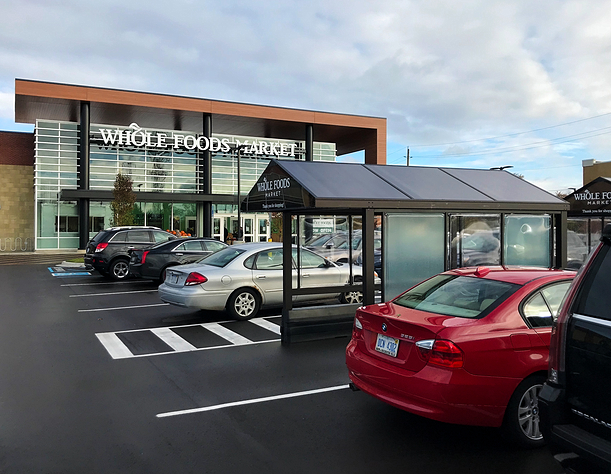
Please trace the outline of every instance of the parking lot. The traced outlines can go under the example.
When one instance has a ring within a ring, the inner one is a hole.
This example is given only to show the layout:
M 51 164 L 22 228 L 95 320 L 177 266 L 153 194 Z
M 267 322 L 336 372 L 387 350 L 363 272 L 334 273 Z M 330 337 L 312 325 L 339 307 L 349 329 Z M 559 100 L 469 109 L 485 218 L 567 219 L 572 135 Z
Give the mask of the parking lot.
M 344 357 L 348 337 L 298 343 L 286 347 L 279 343 L 279 311 L 265 311 L 255 320 L 245 322 L 229 321 L 224 313 L 205 313 L 166 305 L 159 300 L 154 282 L 133 280 L 115 283 L 93 274 L 42 265 L 0 266 L 2 325 L 0 333 L 0 399 L 2 416 L 0 473 L 92 473 L 235 473 L 442 472 L 451 473 L 558 473 L 562 471 L 546 450 L 523 451 L 507 445 L 496 430 L 448 425 L 416 417 L 349 389 Z

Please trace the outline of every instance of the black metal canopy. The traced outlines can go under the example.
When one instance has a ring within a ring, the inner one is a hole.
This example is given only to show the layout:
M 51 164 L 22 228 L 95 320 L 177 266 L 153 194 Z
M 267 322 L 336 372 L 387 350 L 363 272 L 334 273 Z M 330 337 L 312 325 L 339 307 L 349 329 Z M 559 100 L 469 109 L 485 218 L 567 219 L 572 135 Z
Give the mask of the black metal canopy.
M 567 202 L 507 171 L 424 167 L 403 167 L 399 166 L 272 160 L 242 204 L 242 210 L 249 212 L 318 209 L 348 209 L 352 208 L 397 209 L 416 208 L 527 211 L 533 210 L 550 212 L 568 210 Z

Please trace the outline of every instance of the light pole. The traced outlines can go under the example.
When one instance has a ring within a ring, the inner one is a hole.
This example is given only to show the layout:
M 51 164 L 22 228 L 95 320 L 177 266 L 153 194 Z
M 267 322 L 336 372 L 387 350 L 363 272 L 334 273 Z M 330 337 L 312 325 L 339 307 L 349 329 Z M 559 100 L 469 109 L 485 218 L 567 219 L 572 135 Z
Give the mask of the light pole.
M 238 223 L 237 228 L 237 236 L 234 235 L 234 239 L 235 237 L 239 238 L 240 231 L 241 227 L 241 174 L 240 170 L 241 164 L 241 159 L 242 149 L 244 145 L 239 145 L 236 147 L 237 151 L 237 210 L 237 219 Z

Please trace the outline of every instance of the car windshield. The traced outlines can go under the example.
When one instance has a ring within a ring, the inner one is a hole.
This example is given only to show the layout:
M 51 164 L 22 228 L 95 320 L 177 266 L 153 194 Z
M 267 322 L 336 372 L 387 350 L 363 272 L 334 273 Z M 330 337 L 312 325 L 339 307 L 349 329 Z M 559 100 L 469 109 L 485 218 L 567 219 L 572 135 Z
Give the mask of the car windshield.
M 322 246 L 329 240 L 333 237 L 332 235 L 328 234 L 324 234 L 320 236 L 316 238 L 315 238 L 306 244 L 306 245 L 311 246 Z
M 477 318 L 486 314 L 518 289 L 520 285 L 475 277 L 450 275 L 438 275 L 409 290 L 395 299 L 393 303 L 405 307 L 438 314 L 468 318 Z
M 235 248 L 230 246 L 216 252 L 200 259 L 196 261 L 199 263 L 219 267 L 224 267 L 245 251 L 244 249 Z

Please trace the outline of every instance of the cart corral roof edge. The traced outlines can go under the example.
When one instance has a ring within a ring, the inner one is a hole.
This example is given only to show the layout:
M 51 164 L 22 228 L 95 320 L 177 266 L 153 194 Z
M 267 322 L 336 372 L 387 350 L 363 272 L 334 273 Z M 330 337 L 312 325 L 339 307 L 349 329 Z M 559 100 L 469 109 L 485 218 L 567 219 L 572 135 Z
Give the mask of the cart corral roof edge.
M 253 188 L 242 202 L 242 210 L 249 212 L 257 211 L 278 212 L 286 210 L 371 208 L 378 209 L 441 209 L 520 211 L 567 211 L 569 207 L 567 202 L 507 171 L 474 169 L 376 165 L 343 163 L 272 160 Z

